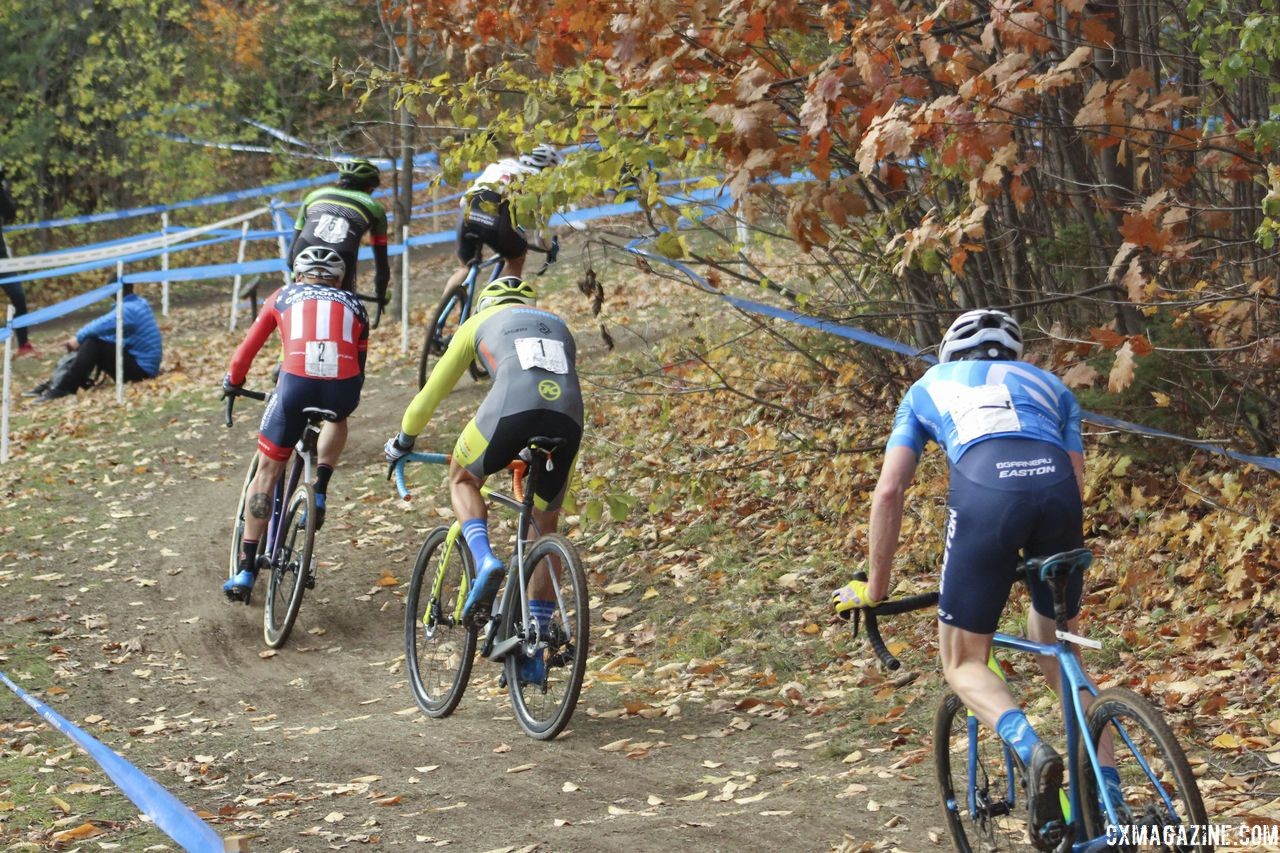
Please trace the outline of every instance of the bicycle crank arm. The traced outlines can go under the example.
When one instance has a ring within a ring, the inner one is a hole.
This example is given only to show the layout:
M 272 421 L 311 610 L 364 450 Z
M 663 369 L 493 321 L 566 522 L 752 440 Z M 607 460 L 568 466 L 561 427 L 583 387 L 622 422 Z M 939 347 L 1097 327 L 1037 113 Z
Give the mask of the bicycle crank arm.
M 520 636 L 516 636 L 507 639 L 495 645 L 491 651 L 485 655 L 486 658 L 495 662 L 503 660 L 507 655 L 519 648 L 523 640 Z

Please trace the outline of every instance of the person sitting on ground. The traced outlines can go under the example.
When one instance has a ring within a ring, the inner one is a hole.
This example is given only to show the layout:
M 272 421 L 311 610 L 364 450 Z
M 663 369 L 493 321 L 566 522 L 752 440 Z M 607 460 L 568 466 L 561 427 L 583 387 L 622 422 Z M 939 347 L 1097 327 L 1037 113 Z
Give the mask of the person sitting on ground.
M 114 377 L 116 370 L 116 312 L 114 308 L 85 325 L 72 337 L 63 342 L 64 348 L 73 355 L 63 357 L 51 379 L 26 394 L 42 402 L 76 394 L 82 388 L 91 387 L 95 369 Z M 122 284 L 124 345 L 123 362 L 123 378 L 127 383 L 153 378 L 159 373 L 163 352 L 162 335 L 149 302 L 135 292 L 132 283 Z
M 17 207 L 7 185 L 5 167 L 0 163 L 0 225 L 11 224 L 17 216 Z M 10 282 L 0 282 L 0 289 L 3 289 L 14 307 L 14 319 L 27 313 L 27 307 L 23 285 L 19 280 Z M 15 331 L 18 358 L 34 356 L 39 353 L 29 341 L 27 327 L 19 327 Z M 0 229 L 0 259 L 6 259 L 10 256 Z
M 504 158 L 486 167 L 463 195 L 456 236 L 456 255 L 463 265 L 447 281 L 444 293 L 448 293 L 465 279 L 471 264 L 479 260 L 482 249 L 486 244 L 504 259 L 504 274 L 521 278 L 529 244 L 526 229 L 516 222 L 510 206 L 510 198 L 517 181 L 524 175 L 534 174 L 561 163 L 560 153 L 552 146 L 540 143 L 528 153 L 515 158 Z M 558 244 L 550 233 L 540 233 L 540 243 L 534 246 L 549 253 L 549 261 L 553 261 Z
M 486 502 L 480 491 L 486 477 L 505 468 L 535 436 L 560 438 L 565 442 L 551 453 L 551 465 L 536 481 L 533 520 L 539 535 L 555 532 L 581 440 L 583 428 L 583 404 L 576 366 L 576 343 L 564 320 L 550 311 L 534 307 L 536 292 L 519 278 L 502 277 L 487 285 L 478 298 L 477 312 L 460 327 L 426 383 L 404 411 L 399 432 L 388 439 L 384 447 L 385 458 L 393 464 L 412 449 L 417 435 L 427 426 L 437 408 L 479 354 L 494 381 L 476 413 L 457 438 L 449 468 L 451 502 L 476 565 L 476 577 L 461 614 L 464 625 L 479 625 L 488 619 L 494 596 L 506 573 L 504 561 L 494 554 L 489 539 Z M 555 588 L 543 562 L 529 581 L 529 611 L 546 629 L 555 610 Z M 540 684 L 546 680 L 546 661 L 542 655 L 522 661 L 520 678 L 526 683 Z
M 316 481 L 313 485 L 317 515 L 317 529 L 323 524 L 328 484 L 347 440 L 347 419 L 359 404 L 366 362 L 369 322 L 364 306 L 354 294 L 341 288 L 346 270 L 339 253 L 319 246 L 302 249 L 294 259 L 294 282 L 273 293 L 234 354 L 222 385 L 225 393 L 241 389 L 253 360 L 276 328 L 282 339 L 283 362 L 275 391 L 265 409 L 258 437 L 258 468 L 249 488 L 241 557 L 237 573 L 222 588 L 229 601 L 248 601 L 258 572 L 257 549 L 272 513 L 272 493 L 297 441 L 302 437 L 307 421 L 306 408 L 319 408 L 328 412 L 318 440 Z
M 321 187 L 307 195 L 297 217 L 294 236 L 289 253 L 289 263 L 292 268 L 301 250 L 311 247 L 322 247 L 335 251 L 343 260 L 345 271 L 340 287 L 354 293 L 357 274 L 357 259 L 361 241 L 367 232 L 375 261 L 375 296 L 384 306 L 388 304 L 391 275 L 388 257 L 388 224 L 385 209 L 369 194 L 381 184 L 378 167 L 366 159 L 358 158 L 341 162 L 338 167 L 339 179 L 337 187 Z

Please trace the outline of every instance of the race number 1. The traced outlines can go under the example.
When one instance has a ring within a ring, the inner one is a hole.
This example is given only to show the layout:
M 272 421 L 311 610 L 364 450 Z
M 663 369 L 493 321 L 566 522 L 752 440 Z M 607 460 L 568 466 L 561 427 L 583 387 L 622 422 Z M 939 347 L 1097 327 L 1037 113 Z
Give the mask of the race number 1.
M 557 340 L 541 338 L 522 338 L 514 340 L 516 350 L 522 369 L 540 368 L 556 374 L 567 374 L 569 369 L 563 342 Z
M 305 371 L 308 376 L 320 378 L 335 378 L 338 373 L 338 357 L 337 348 L 332 340 L 307 341 L 305 355 Z

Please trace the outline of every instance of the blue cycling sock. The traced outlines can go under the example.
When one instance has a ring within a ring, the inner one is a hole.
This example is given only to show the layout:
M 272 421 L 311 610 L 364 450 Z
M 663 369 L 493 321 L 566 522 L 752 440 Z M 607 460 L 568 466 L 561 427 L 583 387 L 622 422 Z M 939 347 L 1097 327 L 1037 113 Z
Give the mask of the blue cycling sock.
M 554 601 L 546 600 L 530 600 L 529 603 L 530 614 L 539 626 L 539 629 L 544 632 L 548 630 L 557 605 Z
M 1030 725 L 1024 713 L 1017 709 L 1010 709 L 1002 714 L 997 722 L 996 730 L 1001 739 L 1017 753 L 1024 766 L 1029 766 L 1034 748 L 1041 740 Z
M 462 533 L 469 547 L 478 567 L 483 564 L 486 558 L 493 556 L 486 521 L 482 519 L 472 519 L 462 525 Z

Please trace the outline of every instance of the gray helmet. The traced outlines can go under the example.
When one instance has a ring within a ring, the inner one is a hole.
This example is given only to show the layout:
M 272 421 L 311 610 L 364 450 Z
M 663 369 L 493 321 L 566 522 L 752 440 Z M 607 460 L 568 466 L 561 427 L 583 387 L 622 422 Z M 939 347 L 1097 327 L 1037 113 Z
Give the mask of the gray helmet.
M 295 280 L 305 277 L 317 278 L 335 286 L 340 285 L 345 275 L 345 263 L 340 255 L 334 250 L 319 246 L 311 246 L 300 251 L 294 259 L 293 269 Z

